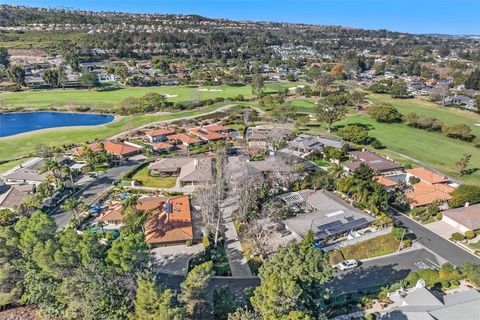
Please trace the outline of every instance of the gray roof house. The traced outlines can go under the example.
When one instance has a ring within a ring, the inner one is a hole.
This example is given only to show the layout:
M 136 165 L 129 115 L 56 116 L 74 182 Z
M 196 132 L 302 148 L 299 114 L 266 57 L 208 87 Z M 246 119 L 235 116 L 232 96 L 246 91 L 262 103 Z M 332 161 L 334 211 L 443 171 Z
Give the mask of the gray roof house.
M 165 158 L 157 160 L 149 165 L 149 169 L 159 174 L 168 175 L 176 175 L 179 182 L 180 182 L 180 186 L 195 185 L 202 185 L 207 184 L 213 181 L 213 173 L 212 158 L 198 158 L 178 157 L 176 158 Z
M 339 149 L 344 145 L 343 141 L 331 138 L 325 137 L 316 136 L 312 136 L 301 134 L 288 143 L 290 149 L 306 153 L 312 151 L 320 151 L 326 146 L 333 147 Z
M 353 171 L 357 168 L 363 163 L 365 164 L 377 173 L 381 173 L 401 169 L 402 165 L 394 161 L 369 150 L 362 151 L 355 151 L 349 152 L 350 156 L 356 160 L 343 164 L 344 168 L 348 171 Z
M 21 165 L 18 169 L 12 172 L 6 173 L 8 174 L 3 175 L 3 179 L 6 183 L 11 184 L 38 184 L 43 182 L 46 177 L 46 173 L 39 173 L 43 165 L 43 159 L 39 158 L 33 159 L 33 160 Z
M 480 230 L 480 204 L 476 204 L 463 207 L 447 210 L 442 212 L 442 220 L 456 228 L 463 233 L 469 230 Z
M 33 194 L 34 190 L 34 185 L 0 185 L 0 209 L 9 209 L 13 210 L 13 209 L 21 204 L 26 196 L 30 194 Z
M 280 158 L 275 156 L 271 156 L 264 160 L 258 161 L 250 161 L 248 157 L 243 155 L 238 156 L 233 156 L 228 158 L 228 163 L 227 168 L 232 172 L 233 176 L 242 175 L 246 174 L 250 177 L 258 176 L 258 175 L 270 172 L 274 172 L 287 173 L 292 171 L 292 166 L 288 165 Z
M 401 306 L 389 311 L 382 313 L 379 318 L 383 320 L 475 320 L 480 319 L 480 293 L 474 289 L 467 290 L 441 296 L 437 296 L 423 286 L 418 284 L 403 300 Z
M 330 192 L 323 190 L 313 191 L 315 190 L 306 189 L 298 192 L 294 192 L 282 195 L 281 198 L 288 206 L 301 206 L 306 207 L 308 212 L 301 214 L 289 219 L 282 221 L 288 230 L 292 231 L 298 238 L 302 238 L 311 228 L 314 232 L 316 237 L 320 239 L 332 238 L 350 231 L 360 229 L 368 225 L 376 219 L 369 215 L 364 213 Z

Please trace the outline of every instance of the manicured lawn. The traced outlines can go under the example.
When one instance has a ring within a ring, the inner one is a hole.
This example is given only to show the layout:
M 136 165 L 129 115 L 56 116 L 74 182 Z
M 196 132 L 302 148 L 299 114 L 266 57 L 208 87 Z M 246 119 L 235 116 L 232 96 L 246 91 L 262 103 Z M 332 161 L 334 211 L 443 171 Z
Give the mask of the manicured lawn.
M 87 106 L 96 109 L 107 109 L 111 108 L 124 99 L 130 97 L 138 98 L 148 93 L 153 92 L 170 95 L 167 101 L 179 101 L 186 102 L 221 97 L 233 97 L 241 94 L 247 97 L 252 95 L 251 86 L 225 86 L 203 87 L 171 86 L 159 86 L 157 87 L 141 87 L 123 88 L 110 91 L 102 91 L 78 89 L 69 89 L 65 90 L 57 89 L 53 90 L 29 91 L 13 93 L 6 93 L 2 95 L 3 102 L 9 107 L 22 107 L 27 109 L 50 108 L 54 107 L 57 108 L 68 107 L 69 105 L 78 106 Z
M 0 173 L 3 173 L 11 169 L 12 169 L 20 164 L 29 160 L 28 158 L 23 158 L 25 159 L 21 159 L 8 162 L 1 164 L 0 165 Z
M 121 117 L 117 120 L 111 123 L 105 125 L 90 127 L 69 127 L 39 131 L 34 131 L 29 133 L 2 138 L 0 138 L 0 160 L 5 160 L 13 158 L 20 155 L 26 155 L 34 153 L 39 145 L 56 146 L 60 146 L 83 142 L 109 138 L 119 133 L 147 124 L 158 121 L 174 120 L 179 118 L 196 116 L 215 111 L 224 106 L 233 102 L 223 102 L 199 109 L 160 115 L 144 115 Z
M 175 186 L 176 182 L 176 177 L 158 177 L 150 176 L 149 173 L 148 167 L 146 166 L 134 175 L 132 179 L 137 181 L 141 183 L 141 185 L 145 187 L 160 188 L 171 188 Z
M 341 249 L 340 250 L 345 260 L 352 259 L 358 260 L 380 256 L 388 254 L 395 252 L 398 248 L 400 242 L 391 234 L 386 234 L 352 245 L 347 246 Z M 338 253 L 333 253 L 333 255 L 338 255 Z
M 316 105 L 315 103 L 309 100 L 304 99 L 301 99 L 297 100 L 292 100 L 291 103 L 295 107 L 298 112 L 311 113 L 312 113 L 315 111 Z
M 60 108 L 72 106 L 86 106 L 96 109 L 110 109 L 124 99 L 130 97 L 138 98 L 152 92 L 169 95 L 167 101 L 184 102 L 196 101 L 221 97 L 226 98 L 241 95 L 248 97 L 252 97 L 252 90 L 250 85 L 240 86 L 233 86 L 224 85 L 220 86 L 203 86 L 199 87 L 179 86 L 135 87 L 124 88 L 108 91 L 103 91 L 80 89 L 71 89 L 35 90 L 11 93 L 4 93 L 1 98 L 7 107 L 21 107 L 27 109 L 52 108 Z M 295 85 L 287 82 L 281 83 L 265 84 L 264 92 L 274 92 Z
M 380 140 L 382 144 L 392 151 L 414 158 L 435 168 L 448 175 L 459 179 L 469 183 L 480 184 L 480 170 L 470 176 L 459 177 L 456 165 L 457 161 L 466 154 L 472 154 L 470 168 L 480 168 L 480 154 L 479 149 L 475 147 L 473 143 L 464 142 L 456 139 L 449 138 L 440 133 L 434 133 L 409 127 L 403 124 L 386 124 L 378 123 L 367 115 L 355 115 L 335 124 L 342 125 L 356 123 L 367 125 L 371 129 L 368 134 Z M 476 135 L 480 136 L 479 129 L 471 128 L 475 130 Z M 390 153 L 395 158 L 401 158 L 401 156 Z

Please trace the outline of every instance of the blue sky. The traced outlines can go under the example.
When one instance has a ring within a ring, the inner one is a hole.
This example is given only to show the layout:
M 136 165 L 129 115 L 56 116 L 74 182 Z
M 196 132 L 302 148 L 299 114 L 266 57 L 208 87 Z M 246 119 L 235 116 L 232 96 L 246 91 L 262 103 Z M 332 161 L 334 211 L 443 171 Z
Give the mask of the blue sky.
M 197 14 L 209 17 L 242 20 L 300 22 L 327 25 L 339 25 L 364 28 L 377 29 L 385 28 L 389 30 L 416 33 L 475 34 L 480 34 L 480 0 L 28 0 L 8 1 L 0 0 L 0 3 L 19 4 L 46 7 L 64 7 L 99 10 L 159 13 L 170 13 Z

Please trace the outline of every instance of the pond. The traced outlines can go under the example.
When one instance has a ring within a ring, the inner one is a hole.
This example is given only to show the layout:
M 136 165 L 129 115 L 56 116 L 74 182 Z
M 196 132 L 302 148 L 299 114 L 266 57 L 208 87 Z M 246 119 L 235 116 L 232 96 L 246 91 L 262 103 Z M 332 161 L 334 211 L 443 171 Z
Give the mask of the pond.
M 105 124 L 113 121 L 115 117 L 111 115 L 75 113 L 49 112 L 21 112 L 17 113 L 0 113 L 0 137 L 5 137 L 36 130 L 59 127 L 78 126 L 91 126 Z

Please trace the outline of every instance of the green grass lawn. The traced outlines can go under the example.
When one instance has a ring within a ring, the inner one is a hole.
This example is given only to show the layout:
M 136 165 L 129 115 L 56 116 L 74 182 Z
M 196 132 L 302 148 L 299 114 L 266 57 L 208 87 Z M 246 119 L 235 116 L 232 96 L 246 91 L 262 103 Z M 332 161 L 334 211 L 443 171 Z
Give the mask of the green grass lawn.
M 297 100 L 292 100 L 290 103 L 296 108 L 297 112 L 311 113 L 315 112 L 316 104 L 313 102 L 309 100 L 305 99 L 299 99 Z
M 344 260 L 353 259 L 358 260 L 380 256 L 388 254 L 395 252 L 398 248 L 400 241 L 395 238 L 392 234 L 386 234 L 352 245 L 347 246 L 340 249 L 341 255 L 337 252 L 331 254 L 331 261 L 334 263 L 338 263 L 338 257 L 341 257 L 343 255 Z
M 133 129 L 143 125 L 158 121 L 173 120 L 183 117 L 196 116 L 215 111 L 222 107 L 232 102 L 223 102 L 206 107 L 193 110 L 160 115 L 144 115 L 121 117 L 117 120 L 111 123 L 105 125 L 90 127 L 68 127 L 38 131 L 8 137 L 0 138 L 0 160 L 5 160 L 14 158 L 21 155 L 26 155 L 34 153 L 39 145 L 56 146 L 61 146 L 88 141 L 92 141 L 96 139 L 105 139 L 127 130 Z
M 223 85 L 221 86 L 204 86 L 198 87 L 178 86 L 136 87 L 122 88 L 110 91 L 101 91 L 81 89 L 75 89 L 31 90 L 22 92 L 4 93 L 0 99 L 6 107 L 32 109 L 61 108 L 72 106 L 86 106 L 96 109 L 108 109 L 112 108 L 121 101 L 129 97 L 139 98 L 148 93 L 154 92 L 162 94 L 171 95 L 167 100 L 169 101 L 182 102 L 197 101 L 201 100 L 221 97 L 226 98 L 241 95 L 248 97 L 252 97 L 252 90 L 250 85 L 240 86 L 233 86 Z M 265 84 L 264 92 L 276 92 L 281 89 L 294 85 L 293 83 L 279 83 Z
M 169 86 L 160 86 L 158 87 L 137 87 L 125 88 L 109 91 L 102 91 L 79 89 L 71 89 L 63 90 L 59 89 L 30 91 L 10 93 L 6 93 L 2 95 L 3 103 L 8 107 L 22 107 L 28 109 L 51 108 L 61 108 L 67 106 L 87 106 L 96 109 L 107 109 L 112 108 L 118 103 L 124 99 L 130 97 L 138 98 L 150 92 L 172 95 L 167 101 L 195 101 L 212 98 L 223 97 L 233 97 L 241 94 L 248 97 L 252 95 L 251 86 L 225 86 L 203 87 Z
M 480 170 L 470 176 L 459 177 L 456 162 L 465 154 L 472 154 L 470 168 L 480 168 L 480 154 L 479 149 L 475 148 L 474 144 L 447 137 L 440 133 L 435 133 L 409 127 L 403 124 L 385 124 L 377 122 L 367 115 L 361 114 L 354 114 L 334 125 L 341 125 L 359 123 L 369 126 L 370 130 L 369 134 L 378 139 L 389 149 L 379 151 L 405 164 L 419 165 L 401 155 L 409 156 L 435 168 L 448 175 L 454 177 L 467 183 L 480 184 Z M 393 99 L 386 95 L 371 94 L 367 97 L 374 103 L 389 103 L 393 105 L 403 114 L 414 112 L 420 115 L 435 117 L 447 124 L 454 124 L 461 123 L 470 125 L 473 133 L 480 138 L 480 127 L 474 125 L 480 123 L 480 115 L 462 110 L 443 107 L 430 102 L 417 99 Z
M 141 183 L 141 185 L 145 187 L 160 188 L 171 188 L 175 186 L 176 182 L 176 177 L 158 177 L 150 176 L 148 167 L 145 167 L 138 172 L 131 178 Z

